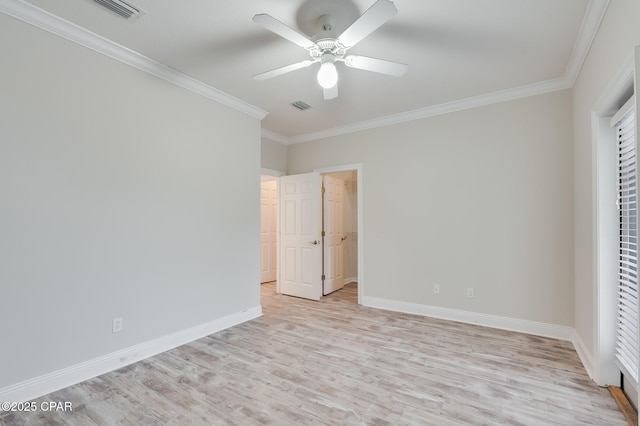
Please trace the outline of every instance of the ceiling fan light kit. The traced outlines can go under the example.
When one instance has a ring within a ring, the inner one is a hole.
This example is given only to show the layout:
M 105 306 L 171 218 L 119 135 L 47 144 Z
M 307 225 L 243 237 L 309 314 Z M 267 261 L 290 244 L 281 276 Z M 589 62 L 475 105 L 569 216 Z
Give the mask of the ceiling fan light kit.
M 335 58 L 332 54 L 326 54 L 322 56 L 331 57 L 326 60 L 323 57 L 322 63 L 319 70 L 317 74 L 317 78 L 318 82 L 323 89 L 329 89 L 337 85 L 338 79 L 338 75 L 337 70 L 334 63 Z
M 368 9 L 350 26 L 336 38 L 320 38 L 314 41 L 299 33 L 271 16 L 267 14 L 258 14 L 253 17 L 254 22 L 307 50 L 311 58 L 300 62 L 288 65 L 269 71 L 254 75 L 253 79 L 262 80 L 274 77 L 299 69 L 307 67 L 317 62 L 321 64 L 317 76 L 318 82 L 323 89 L 324 100 L 329 100 L 338 96 L 337 86 L 338 74 L 334 63 L 339 61 L 344 62 L 347 67 L 366 70 L 393 76 L 402 76 L 406 71 L 409 65 L 390 61 L 362 56 L 346 55 L 347 50 L 351 48 L 390 19 L 397 13 L 397 9 L 392 1 L 386 0 L 378 0 Z M 333 28 L 333 21 L 331 16 L 325 14 L 318 18 L 320 34 L 330 32 Z

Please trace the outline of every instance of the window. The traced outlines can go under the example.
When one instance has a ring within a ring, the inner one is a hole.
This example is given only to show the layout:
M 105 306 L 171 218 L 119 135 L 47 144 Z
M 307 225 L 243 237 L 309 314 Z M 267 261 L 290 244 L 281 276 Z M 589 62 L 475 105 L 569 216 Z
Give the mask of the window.
M 616 348 L 616 359 L 624 375 L 631 380 L 637 390 L 638 380 L 638 256 L 637 245 L 638 241 L 637 228 L 637 174 L 636 123 L 635 99 L 632 97 L 611 120 L 617 139 L 617 196 L 619 235 L 618 242 L 618 286 Z

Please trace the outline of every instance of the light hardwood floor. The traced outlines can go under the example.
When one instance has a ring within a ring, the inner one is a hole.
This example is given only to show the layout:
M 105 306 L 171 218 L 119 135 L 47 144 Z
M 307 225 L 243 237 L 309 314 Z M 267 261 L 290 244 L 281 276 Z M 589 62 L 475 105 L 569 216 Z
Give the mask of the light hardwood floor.
M 129 366 L 43 397 L 37 401 L 70 401 L 74 412 L 56 414 L 0 415 L 0 423 L 8 425 L 142 425 L 146 424 L 199 425 L 304 425 L 308 424 L 359 425 L 627 425 L 625 419 L 607 390 L 598 387 L 589 379 L 570 342 L 357 306 L 357 294 L 353 284 L 318 302 L 277 295 L 273 284 L 264 284 L 262 300 L 264 316 Z

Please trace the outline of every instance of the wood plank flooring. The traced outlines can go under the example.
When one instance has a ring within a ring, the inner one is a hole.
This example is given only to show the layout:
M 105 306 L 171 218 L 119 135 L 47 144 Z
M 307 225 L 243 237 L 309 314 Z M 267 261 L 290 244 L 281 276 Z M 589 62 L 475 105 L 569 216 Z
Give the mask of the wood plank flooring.
M 608 388 L 612 396 L 617 403 L 621 411 L 625 417 L 628 423 L 633 426 L 638 425 L 638 414 L 636 410 L 629 400 L 622 388 L 613 386 L 609 386 Z
M 0 425 L 17 425 L 372 425 L 627 425 L 626 421 L 607 389 L 597 387 L 588 377 L 570 342 L 357 306 L 356 286 L 352 284 L 318 302 L 277 295 L 274 284 L 264 284 L 262 300 L 264 316 L 129 366 L 43 397 L 36 401 L 72 402 L 74 411 L 55 413 L 0 414 Z

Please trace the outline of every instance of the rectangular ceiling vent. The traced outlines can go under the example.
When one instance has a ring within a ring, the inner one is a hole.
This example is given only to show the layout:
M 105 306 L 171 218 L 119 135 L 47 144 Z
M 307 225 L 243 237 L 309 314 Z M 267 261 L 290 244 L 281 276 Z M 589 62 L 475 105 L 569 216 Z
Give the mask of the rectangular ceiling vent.
M 141 9 L 137 7 L 127 3 L 121 0 L 93 0 L 97 3 L 112 11 L 125 18 L 131 22 L 135 22 L 146 13 Z
M 300 100 L 292 103 L 290 104 L 294 107 L 300 110 L 301 111 L 307 110 L 307 109 L 311 108 L 311 106 Z

